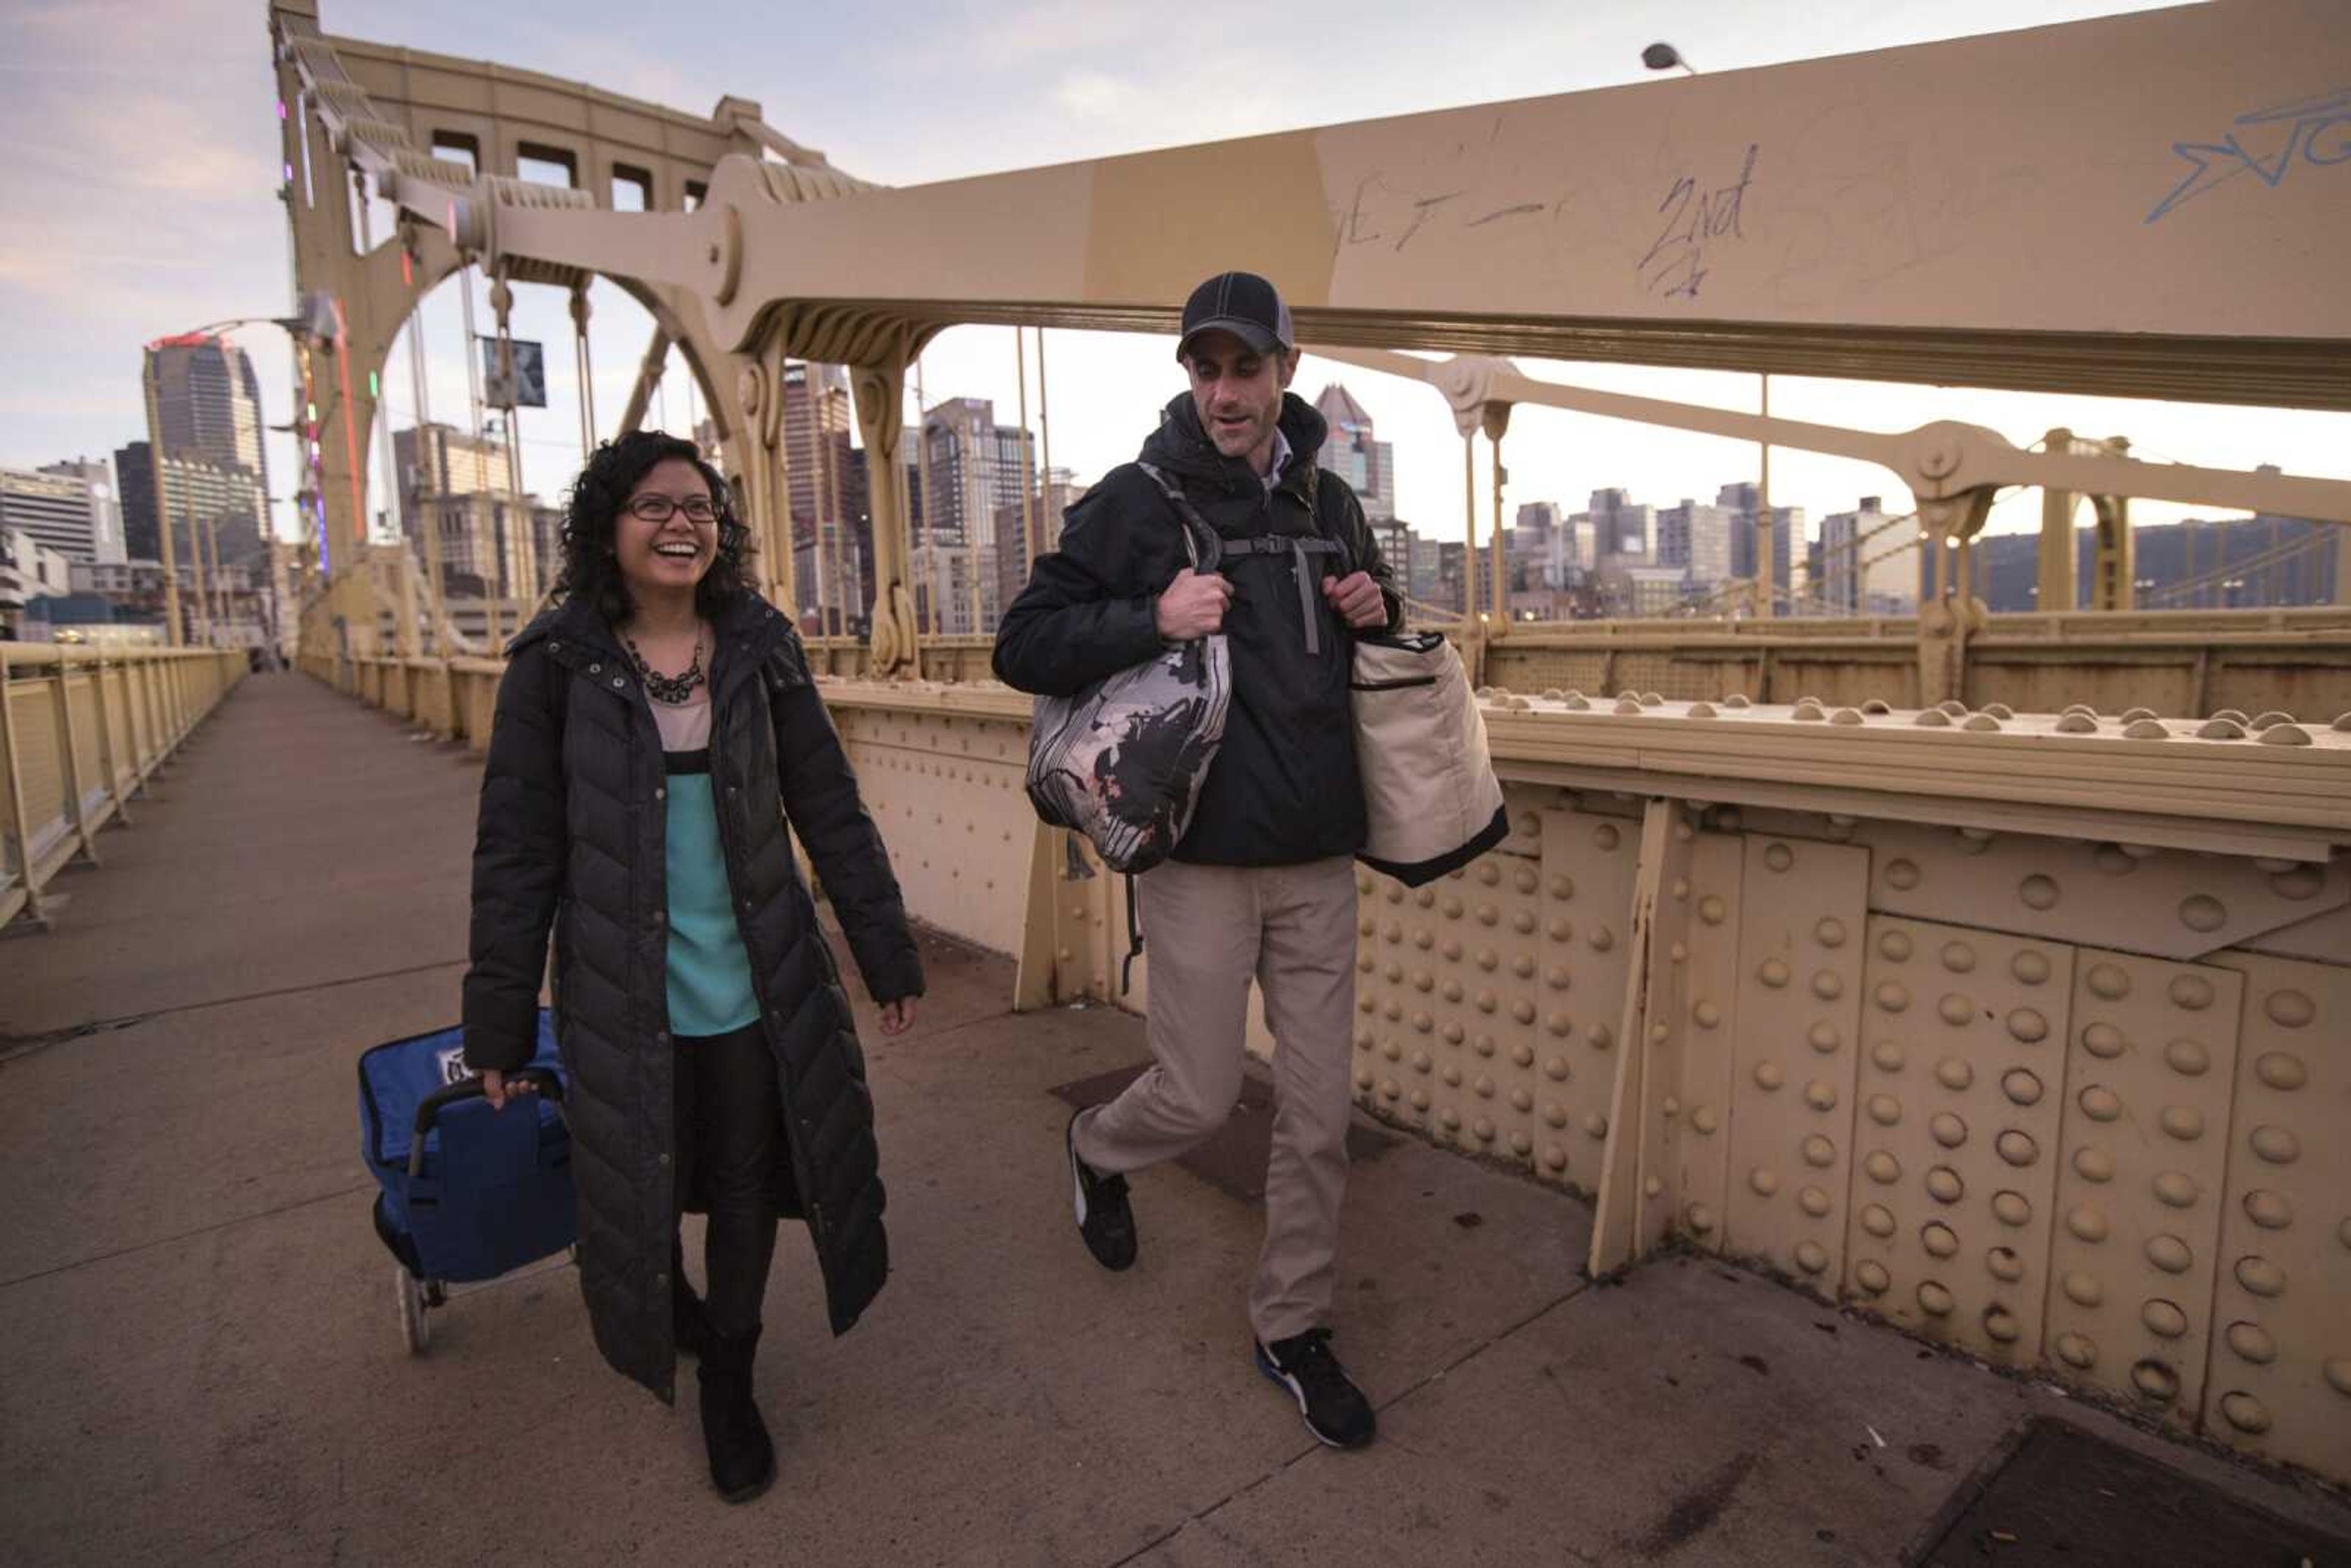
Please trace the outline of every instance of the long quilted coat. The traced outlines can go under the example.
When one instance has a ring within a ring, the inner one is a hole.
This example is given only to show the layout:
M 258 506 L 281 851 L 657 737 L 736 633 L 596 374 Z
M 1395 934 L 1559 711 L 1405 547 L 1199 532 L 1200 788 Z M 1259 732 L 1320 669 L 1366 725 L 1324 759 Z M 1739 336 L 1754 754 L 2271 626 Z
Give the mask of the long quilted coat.
M 482 789 L 474 865 L 471 967 L 463 985 L 465 1057 L 474 1069 L 514 1070 L 529 1059 L 550 931 L 555 941 L 555 1025 L 569 1074 L 582 1289 L 597 1345 L 614 1368 L 672 1400 L 675 1365 L 668 1275 L 674 1223 L 673 1060 L 666 1009 L 665 778 L 661 741 L 646 695 L 612 632 L 590 607 L 569 601 L 540 616 L 515 641 L 499 690 Z M 789 622 L 763 600 L 746 592 L 719 616 L 714 661 L 711 775 L 722 841 L 764 1030 L 778 1063 L 789 1170 L 776 1172 L 778 1190 L 796 1192 L 822 1271 L 832 1332 L 845 1333 L 883 1286 L 888 1264 L 872 1103 L 848 1001 L 790 848 L 787 814 L 835 907 L 870 992 L 883 1002 L 920 995 L 923 971 L 886 854 Z

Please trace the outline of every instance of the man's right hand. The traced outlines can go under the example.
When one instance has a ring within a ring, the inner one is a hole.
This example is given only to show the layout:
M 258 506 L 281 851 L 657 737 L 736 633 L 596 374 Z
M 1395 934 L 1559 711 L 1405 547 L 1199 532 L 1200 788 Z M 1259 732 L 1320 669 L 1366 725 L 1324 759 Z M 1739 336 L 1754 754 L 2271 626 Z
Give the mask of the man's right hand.
M 1155 602 L 1155 618 L 1157 631 L 1165 641 L 1191 642 L 1218 631 L 1234 589 L 1219 573 L 1201 574 L 1187 569 L 1179 571 Z

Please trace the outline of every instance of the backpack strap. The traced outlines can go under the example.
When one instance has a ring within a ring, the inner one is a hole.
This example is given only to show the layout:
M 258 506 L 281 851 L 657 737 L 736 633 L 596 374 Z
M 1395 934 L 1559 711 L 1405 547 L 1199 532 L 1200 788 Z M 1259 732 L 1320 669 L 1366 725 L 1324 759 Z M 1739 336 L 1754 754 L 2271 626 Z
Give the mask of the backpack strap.
M 1155 483 L 1186 525 L 1187 549 L 1191 549 L 1190 533 L 1196 528 L 1209 543 L 1208 566 L 1201 567 L 1197 551 L 1194 551 L 1194 570 L 1217 570 L 1225 556 L 1289 555 L 1299 592 L 1306 651 L 1311 654 L 1320 653 L 1319 612 L 1316 601 L 1319 580 L 1310 562 L 1312 556 L 1337 556 L 1345 563 L 1350 552 L 1322 531 L 1321 519 L 1314 515 L 1320 468 L 1308 470 L 1309 511 L 1318 531 L 1312 536 L 1270 534 L 1227 539 L 1209 525 L 1178 485 L 1155 465 L 1138 463 L 1138 466 Z
M 1130 946 L 1121 965 L 1120 989 L 1123 996 L 1130 993 L 1132 969 L 1135 958 L 1144 952 L 1144 939 L 1139 922 L 1139 883 L 1134 873 L 1129 872 L 1126 875 L 1126 920 Z
M 1225 546 L 1216 529 L 1203 517 L 1179 486 L 1154 464 L 1139 463 L 1135 465 L 1154 482 L 1176 512 L 1187 555 L 1196 572 L 1218 571 Z
M 1351 547 L 1345 539 L 1333 535 L 1322 513 L 1322 500 L 1324 490 L 1321 483 L 1322 471 L 1318 464 L 1309 471 L 1307 479 L 1308 507 L 1310 517 L 1319 535 L 1332 541 L 1336 547 L 1342 558 L 1342 576 L 1352 574 L 1358 567 Z M 1342 494 L 1333 490 L 1332 495 Z

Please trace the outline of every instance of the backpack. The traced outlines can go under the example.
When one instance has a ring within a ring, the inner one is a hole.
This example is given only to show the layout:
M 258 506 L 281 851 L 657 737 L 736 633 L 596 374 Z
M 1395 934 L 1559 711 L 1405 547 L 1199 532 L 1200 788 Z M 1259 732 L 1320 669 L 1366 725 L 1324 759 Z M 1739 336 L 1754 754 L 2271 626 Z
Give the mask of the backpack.
M 1165 648 L 1155 658 L 1116 673 L 1069 697 L 1039 696 L 1035 701 L 1025 787 L 1041 821 L 1083 833 L 1111 869 L 1134 875 L 1166 859 L 1189 825 L 1205 779 L 1221 743 L 1231 695 L 1231 664 L 1227 637 L 1221 632 Z M 1222 557 L 1218 538 L 1165 475 L 1144 465 L 1176 509 L 1187 556 L 1195 571 L 1214 571 Z

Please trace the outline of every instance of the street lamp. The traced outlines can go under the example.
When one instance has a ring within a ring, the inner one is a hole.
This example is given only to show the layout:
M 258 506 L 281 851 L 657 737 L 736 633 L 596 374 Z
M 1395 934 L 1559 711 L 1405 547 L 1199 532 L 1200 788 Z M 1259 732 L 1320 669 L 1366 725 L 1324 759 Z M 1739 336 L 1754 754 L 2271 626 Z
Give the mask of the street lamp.
M 1773 612 L 1772 593 L 1778 575 L 1773 559 L 1776 538 L 1770 493 L 1771 445 L 1768 437 L 1761 444 L 1761 468 L 1753 529 L 1756 572 L 1755 608 L 1758 618 L 1770 618 Z M 1660 40 L 1644 48 L 1641 57 L 1645 66 L 1651 70 L 1680 69 L 1691 77 L 1698 75 L 1673 44 Z M 1770 375 L 1766 371 L 1761 373 L 1761 415 L 1767 423 L 1770 417 Z
M 1667 70 L 1677 68 L 1693 76 L 1698 75 L 1672 44 L 1661 41 L 1653 44 L 1645 48 L 1642 55 L 1643 64 L 1652 70 Z

